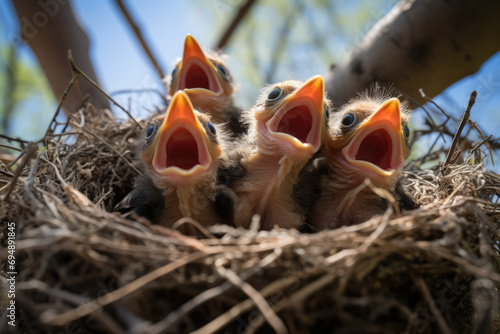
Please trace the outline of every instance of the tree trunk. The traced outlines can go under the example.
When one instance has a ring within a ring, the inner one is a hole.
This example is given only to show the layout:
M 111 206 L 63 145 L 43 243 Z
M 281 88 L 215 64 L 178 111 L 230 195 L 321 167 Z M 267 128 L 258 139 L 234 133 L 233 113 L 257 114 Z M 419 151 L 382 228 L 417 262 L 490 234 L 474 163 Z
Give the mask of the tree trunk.
M 375 25 L 356 49 L 339 64 L 331 69 L 326 76 L 326 89 L 334 102 L 335 106 L 340 106 L 375 81 L 393 83 L 396 88 L 408 94 L 420 102 L 424 102 L 418 93 L 418 88 L 423 88 L 427 96 L 433 97 L 458 80 L 477 71 L 483 62 L 500 49 L 500 0 L 403 0 L 395 6 L 392 11 Z
M 89 39 L 78 22 L 67 0 L 12 0 L 19 19 L 22 37 L 35 53 L 57 99 L 59 99 L 72 77 L 70 66 L 67 59 L 67 50 L 72 50 L 73 57 L 76 65 L 92 79 L 98 82 L 95 72 L 89 57 Z M 90 101 L 98 108 L 109 108 L 109 103 L 102 94 L 84 79 L 80 78 L 78 82 L 83 96 L 90 94 Z M 81 104 L 80 99 L 73 88 L 68 95 L 63 106 L 66 112 L 72 113 L 77 111 Z

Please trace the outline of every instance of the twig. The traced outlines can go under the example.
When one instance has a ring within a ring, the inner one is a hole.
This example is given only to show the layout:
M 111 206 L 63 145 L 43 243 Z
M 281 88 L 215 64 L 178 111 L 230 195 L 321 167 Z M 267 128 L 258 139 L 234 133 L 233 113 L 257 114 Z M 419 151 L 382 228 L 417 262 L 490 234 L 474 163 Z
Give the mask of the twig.
M 9 149 L 14 150 L 20 152 L 22 152 L 22 149 L 17 148 L 12 146 L 1 144 L 0 143 L 0 147 Z
M 226 45 L 238 26 L 249 12 L 251 8 L 256 2 L 256 0 L 247 0 L 239 9 L 235 16 L 226 29 L 224 33 L 219 41 L 216 46 L 216 49 L 223 49 Z
M 440 310 L 436 308 L 436 303 L 433 302 L 433 299 L 428 287 L 424 280 L 420 277 L 414 277 L 411 275 L 414 282 L 416 286 L 428 304 L 431 311 L 436 318 L 439 329 L 441 333 L 445 334 L 449 334 L 453 333 L 446 322 L 442 315 Z
M 137 125 L 142 129 L 143 128 L 141 124 L 137 122 L 133 116 L 123 107 L 118 103 L 110 96 L 95 82 L 89 77 L 78 67 L 76 65 L 73 60 L 72 55 L 70 49 L 68 52 L 68 59 L 72 68 L 72 71 L 80 75 L 84 78 L 103 94 L 118 107 L 128 115 L 136 124 Z
M 182 225 L 186 224 L 190 224 L 192 225 L 200 232 L 206 237 L 210 239 L 218 239 L 201 224 L 197 221 L 189 217 L 184 217 L 182 218 L 181 218 L 175 222 L 171 229 L 174 230 L 178 230 Z
M 154 88 L 145 88 L 143 89 L 125 89 L 114 91 L 110 93 L 111 96 L 115 95 L 128 94 L 135 94 L 152 93 L 156 93 L 162 100 L 164 104 L 164 106 L 168 106 L 169 102 L 168 101 L 167 96 L 158 89 Z
M 495 168 L 495 166 L 493 154 L 491 147 L 491 146 L 488 141 L 492 136 L 491 134 L 487 139 L 485 136 L 478 126 L 477 126 L 476 122 L 474 122 L 469 119 L 468 122 L 471 126 L 473 126 L 480 135 L 483 140 L 484 141 L 482 142 L 487 144 L 487 148 L 490 154 L 491 159 L 493 167 Z
M 13 142 L 12 141 L 21 143 L 22 144 L 28 144 L 29 142 L 30 141 L 23 140 L 19 138 L 14 138 L 4 134 L 0 134 L 0 138 L 4 138 L 5 139 L 9 142 Z
M 38 151 L 38 145 L 35 145 L 37 144 L 30 142 L 22 154 L 20 155 L 24 155 L 23 159 L 16 170 L 16 171 L 7 189 L 5 194 L 0 196 L 0 198 L 4 201 L 9 202 L 10 198 L 9 200 L 10 195 L 14 188 L 17 180 L 20 176 L 23 171 L 23 170 L 26 165 L 30 160 L 33 154 Z
M 233 284 L 237 286 L 249 296 L 253 301 L 263 316 L 276 333 L 280 334 L 284 334 L 288 333 L 286 326 L 273 310 L 264 297 L 254 288 L 248 283 L 237 275 L 232 271 L 221 266 L 220 270 L 223 275 Z
M 234 285 L 231 282 L 227 281 L 222 284 L 211 289 L 206 290 L 184 304 L 175 311 L 169 314 L 169 315 L 152 326 L 142 329 L 141 333 L 156 334 L 163 333 L 169 331 L 173 325 L 177 323 L 181 318 L 200 305 L 224 293 Z M 241 279 L 246 280 L 258 272 L 278 258 L 278 254 L 274 252 L 265 257 L 258 263 L 247 270 L 240 275 Z
M 203 327 L 198 329 L 191 334 L 214 333 L 220 331 L 223 327 L 227 325 L 232 321 L 240 316 L 244 313 L 250 311 L 255 304 L 252 299 L 248 298 L 233 307 Z M 297 277 L 293 276 L 289 276 L 273 282 L 268 285 L 258 292 L 263 296 L 267 297 L 273 293 L 283 290 L 297 283 Z
M 141 32 L 139 28 L 135 22 L 132 18 L 129 12 L 121 0 L 115 0 L 116 3 L 129 24 L 140 43 L 142 47 L 149 59 L 153 65 L 161 80 L 163 80 L 165 76 L 158 63 L 152 53 L 150 48 L 143 37 Z
M 484 138 L 484 140 L 471 148 L 470 151 L 469 155 L 466 157 L 470 157 L 473 153 L 475 151 L 483 145 L 486 144 L 490 144 L 487 142 L 491 139 L 492 135 L 487 136 L 489 137 Z M 490 152 L 491 154 L 491 149 Z
M 86 302 L 86 298 L 80 295 L 67 291 L 48 286 L 46 283 L 38 280 L 30 280 L 32 281 L 22 282 L 18 283 L 20 290 L 37 290 L 42 292 L 52 297 L 63 300 L 70 303 L 74 305 L 78 305 L 82 304 Z M 115 320 L 107 313 L 99 312 L 95 314 L 96 319 L 109 331 L 113 333 L 121 334 L 125 334 L 125 332 Z
M 157 279 L 187 264 L 207 256 L 207 254 L 201 252 L 197 252 L 185 257 L 181 258 L 178 260 L 161 267 L 125 285 L 120 288 L 102 296 L 92 301 L 67 312 L 57 315 L 49 313 L 43 313 L 40 317 L 42 321 L 48 324 L 58 326 L 62 326 L 82 317 L 86 316 L 98 310 L 104 306 L 108 305 L 143 287 Z
M 419 89 L 419 91 L 421 95 L 421 97 L 426 99 L 427 101 L 431 103 L 439 109 L 447 119 L 453 118 L 447 114 L 441 107 L 424 93 L 423 89 Z M 440 127 L 439 125 L 438 127 Z
M 83 126 L 80 128 L 87 133 L 93 136 L 99 140 L 104 144 L 110 149 L 118 155 L 124 162 L 136 172 L 139 174 L 140 173 L 138 169 L 134 166 L 120 153 L 112 146 L 103 139 L 103 138 L 87 129 Z
M 475 100 L 477 96 L 477 92 L 474 90 L 471 94 L 467 108 L 465 112 L 455 135 L 443 166 L 445 166 L 449 164 L 452 157 L 454 153 L 462 132 L 465 125 L 470 116 L 470 113 L 471 109 L 475 102 Z
M 282 60 L 281 57 L 286 45 L 291 31 L 290 27 L 298 13 L 302 12 L 302 10 L 304 5 L 303 1 L 297 4 L 297 1 L 293 1 L 295 2 L 289 7 L 289 11 L 285 19 L 280 28 L 278 41 L 275 45 L 273 52 L 272 51 L 271 61 L 266 74 L 265 82 L 270 83 L 274 81 L 274 75 L 276 68 L 277 64 Z
M 77 79 L 77 75 L 73 75 L 68 85 L 63 92 L 60 99 L 59 98 L 59 103 L 57 107 L 53 117 L 44 135 L 42 140 L 45 140 L 49 132 L 55 132 L 55 131 L 57 124 L 52 130 L 52 126 L 56 119 L 67 96 L 76 79 Z M 46 141 L 45 146 L 48 146 L 48 143 Z

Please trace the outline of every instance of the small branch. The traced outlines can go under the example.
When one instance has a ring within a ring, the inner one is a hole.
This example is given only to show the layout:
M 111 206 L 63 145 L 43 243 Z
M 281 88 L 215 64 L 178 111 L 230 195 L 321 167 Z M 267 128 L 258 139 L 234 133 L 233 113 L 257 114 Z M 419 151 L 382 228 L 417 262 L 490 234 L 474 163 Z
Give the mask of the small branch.
M 138 169 L 134 166 L 119 152 L 111 145 L 98 135 L 92 132 L 83 126 L 80 127 L 80 128 L 87 133 L 93 136 L 99 140 L 104 144 L 111 150 L 117 154 L 125 163 L 137 173 L 139 174 L 140 173 Z
M 227 28 L 219 41 L 216 46 L 216 49 L 223 49 L 226 45 L 238 26 L 249 12 L 251 8 L 256 2 L 256 0 L 247 0 L 239 9 Z
M 0 134 L 0 138 L 6 139 L 9 142 L 17 142 L 22 144 L 20 145 L 24 145 L 29 143 L 29 141 L 23 140 L 19 138 L 15 138 L 2 134 Z
M 234 286 L 230 281 L 226 281 L 220 285 L 210 289 L 206 290 L 185 303 L 176 310 L 163 319 L 151 326 L 142 328 L 142 333 L 155 334 L 163 333 L 172 331 L 171 327 L 179 321 L 183 317 L 200 305 L 212 299 L 225 293 Z M 258 263 L 240 274 L 240 278 L 244 280 L 248 279 L 264 268 L 275 261 L 278 257 L 277 253 L 273 252 L 266 256 Z
M 492 136 L 491 134 L 487 139 L 485 136 L 478 126 L 477 126 L 476 122 L 474 122 L 469 119 L 468 122 L 471 126 L 475 128 L 476 130 L 480 135 L 483 140 L 483 143 L 486 143 L 487 148 L 490 154 L 492 164 L 495 169 L 495 166 L 493 154 L 491 146 L 488 141 Z
M 221 266 L 220 270 L 222 275 L 223 275 L 233 284 L 238 287 L 252 300 L 266 320 L 276 333 L 281 334 L 287 334 L 288 330 L 283 322 L 273 310 L 272 308 L 263 296 L 252 286 L 232 271 Z
M 71 52 L 69 49 L 68 54 L 68 59 L 72 68 L 72 71 L 80 75 L 84 78 L 96 88 L 118 107 L 128 115 L 136 124 L 137 125 L 142 129 L 143 128 L 141 124 L 137 122 L 133 116 L 123 107 L 118 103 L 111 97 L 95 82 L 89 77 L 78 67 L 76 65 L 73 60 Z
M 207 254 L 202 252 L 197 252 L 167 264 L 155 270 L 148 273 L 125 285 L 94 300 L 61 314 L 54 314 L 50 312 L 43 313 L 40 317 L 42 322 L 57 326 L 63 326 L 75 320 L 83 317 L 95 312 L 104 306 L 108 305 L 130 294 L 157 279 L 187 264 L 203 258 L 207 256 Z
M 77 75 L 73 75 L 73 76 L 68 85 L 62 94 L 55 112 L 53 117 L 47 129 L 43 138 L 43 140 L 45 140 L 49 133 L 53 133 L 55 131 L 56 127 L 52 128 L 52 126 L 56 120 L 57 116 L 58 116 L 64 102 L 71 88 L 75 82 L 76 78 L 77 80 Z M 46 141 L 45 146 L 48 146 L 48 143 Z
M 131 16 L 124 4 L 122 0 L 115 0 L 116 3 L 132 29 L 149 59 L 153 65 L 161 80 L 163 80 L 165 76 L 158 63 L 152 53 L 150 48 L 143 37 L 139 28 Z
M 10 195 L 14 188 L 17 180 L 20 176 L 28 162 L 30 161 L 33 154 L 38 151 L 38 147 L 39 146 L 34 143 L 29 143 L 25 150 L 21 155 L 24 155 L 23 159 L 17 168 L 15 173 L 7 189 L 5 194 L 1 196 L 0 197 L 3 201 L 9 202 L 9 199 Z
M 18 148 L 12 146 L 1 144 L 0 143 L 0 147 L 9 149 L 14 150 L 20 152 L 22 152 L 22 150 Z
M 477 96 L 477 92 L 474 90 L 471 94 L 467 108 L 460 123 L 459 127 L 454 137 L 450 148 L 447 155 L 444 165 L 445 166 L 449 164 L 451 159 L 453 156 L 461 134 L 470 116 L 470 113 L 471 109 L 475 102 Z
M 414 278 L 412 274 L 412 278 L 417 288 L 420 292 L 428 304 L 431 311 L 436 318 L 437 324 L 439 329 L 441 333 L 450 334 L 453 332 L 449 327 L 445 320 L 440 311 L 433 302 L 433 298 L 427 285 L 424 280 L 420 277 L 415 277 Z

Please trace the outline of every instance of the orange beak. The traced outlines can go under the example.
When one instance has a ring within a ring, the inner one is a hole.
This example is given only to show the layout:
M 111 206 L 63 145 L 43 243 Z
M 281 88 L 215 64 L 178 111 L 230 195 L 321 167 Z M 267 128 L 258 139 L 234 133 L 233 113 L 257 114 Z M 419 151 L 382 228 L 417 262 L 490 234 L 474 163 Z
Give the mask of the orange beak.
M 324 91 L 325 91 L 323 78 L 319 75 L 309 79 L 296 91 L 286 98 L 283 104 L 278 111 L 267 123 L 268 128 L 273 136 L 278 139 L 291 145 L 296 149 L 303 150 L 313 153 L 317 151 L 321 145 L 321 126 L 324 121 Z
M 207 135 L 202 125 L 196 116 L 194 109 L 187 95 L 183 91 L 178 91 L 173 97 L 165 118 L 159 130 L 155 144 L 155 153 L 153 159 L 153 166 L 157 173 L 163 176 L 187 176 L 201 173 L 207 170 L 211 163 L 212 159 L 207 144 Z
M 207 58 L 197 42 L 192 36 L 188 34 L 185 39 L 182 63 L 179 68 L 179 79 L 177 83 L 177 90 L 184 90 L 189 94 L 198 94 L 216 96 L 222 94 L 223 90 L 216 75 L 217 70 L 210 60 Z
M 363 170 L 381 176 L 390 176 L 398 172 L 402 169 L 404 163 L 403 150 L 403 144 L 404 142 L 401 121 L 400 103 L 398 98 L 391 98 L 383 103 L 378 110 L 359 126 L 351 142 L 343 150 L 344 156 L 350 164 Z

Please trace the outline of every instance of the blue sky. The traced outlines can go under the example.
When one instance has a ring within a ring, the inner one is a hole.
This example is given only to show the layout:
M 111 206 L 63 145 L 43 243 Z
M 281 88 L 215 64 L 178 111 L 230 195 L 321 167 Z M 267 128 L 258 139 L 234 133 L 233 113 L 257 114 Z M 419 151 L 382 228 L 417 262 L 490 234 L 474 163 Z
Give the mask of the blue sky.
M 103 87 L 108 92 L 133 89 L 153 88 L 162 89 L 156 73 L 146 58 L 113 0 L 72 0 L 73 7 L 91 41 L 91 57 Z M 239 0 L 204 0 L 134 1 L 129 0 L 124 2 L 138 23 L 165 73 L 172 71 L 172 64 L 182 53 L 183 42 L 186 34 L 191 33 L 201 45 L 208 48 L 214 45 L 222 30 L 239 4 Z M 460 117 L 466 106 L 470 92 L 475 88 L 479 94 L 471 119 L 477 122 L 487 135 L 492 134 L 497 138 L 500 121 L 500 52 L 485 63 L 477 73 L 454 84 L 434 100 L 453 115 Z M 343 41 L 336 41 L 335 49 L 346 50 L 362 38 L 370 25 L 374 23 L 390 9 L 395 0 L 381 0 L 376 2 L 358 1 L 335 1 L 336 6 L 353 16 L 359 6 L 374 5 L 369 12 L 368 22 L 362 27 L 352 28 L 355 32 L 354 37 L 343 37 Z M 238 99 L 246 108 L 255 98 L 259 89 L 248 83 L 244 74 L 249 69 L 237 62 L 241 55 L 239 47 L 249 42 L 236 33 L 234 42 L 225 50 L 233 58 L 230 63 L 233 77 L 242 83 Z M 0 43 L 5 44 L 13 34 L 18 33 L 18 25 L 10 1 L 0 1 Z M 326 63 L 311 61 L 310 65 L 291 69 L 283 66 L 277 72 L 281 79 L 296 78 L 303 80 L 313 75 L 326 73 L 328 67 Z M 150 109 L 159 100 L 151 94 L 134 94 L 131 107 L 133 114 L 146 116 L 145 109 Z M 264 59 L 275 41 L 276 31 L 270 31 L 269 38 L 262 39 L 259 51 Z M 15 135 L 25 135 L 26 118 L 14 120 L 13 131 Z M 27 61 L 36 64 L 36 59 L 25 44 L 19 51 L 20 56 Z M 307 63 L 307 56 L 310 52 L 299 45 L 294 47 L 298 54 L 299 64 Z M 266 4 L 255 15 L 267 16 L 272 20 L 272 5 Z M 28 116 L 31 110 L 35 110 L 36 102 L 28 103 L 18 112 Z M 120 95 L 116 98 L 123 104 L 128 105 L 130 95 Z M 319 17 L 316 24 L 326 25 L 327 17 Z M 303 16 L 305 21 L 310 14 L 306 11 Z M 414 121 L 418 123 L 418 112 Z M 47 125 L 51 117 L 46 117 Z M 333 47 L 329 44 L 328 51 Z

